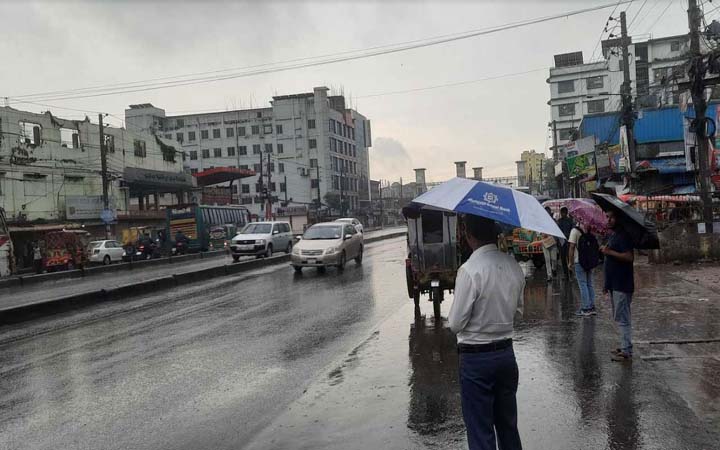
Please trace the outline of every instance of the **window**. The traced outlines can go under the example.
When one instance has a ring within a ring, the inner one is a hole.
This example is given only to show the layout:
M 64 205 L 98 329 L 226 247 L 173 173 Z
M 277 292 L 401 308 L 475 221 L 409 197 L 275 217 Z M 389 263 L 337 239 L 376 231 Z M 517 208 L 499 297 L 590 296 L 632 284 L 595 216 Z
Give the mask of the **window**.
M 239 146 L 238 148 L 238 152 L 240 156 L 244 156 L 247 155 L 247 147 L 245 146 Z
M 23 142 L 27 145 L 40 145 L 41 141 L 41 127 L 39 124 L 28 122 L 19 122 L 21 130 L 21 138 Z
M 594 77 L 590 77 L 586 79 L 586 87 L 588 90 L 593 89 L 598 89 L 603 88 L 604 84 L 604 77 L 602 76 L 596 76 Z
M 309 149 L 312 149 L 317 148 L 317 143 L 316 139 L 309 139 L 308 144 Z
M 269 162 L 268 167 L 269 172 L 275 172 L 275 167 L 274 163 L 270 163 Z
M 221 148 L 214 148 L 213 151 L 213 156 L 216 157 L 222 157 L 222 153 Z
M 238 193 L 237 192 L 237 185 L 235 184 L 233 184 L 231 188 L 231 192 L 234 194 Z
M 262 193 L 263 189 L 263 185 L 260 183 L 256 183 L 255 186 L 255 192 L 258 193 Z
M 279 143 L 275 146 L 277 146 L 277 153 L 280 154 L 284 153 L 284 148 L 283 144 Z
M 227 147 L 227 155 L 228 157 L 235 156 L 235 147 Z
M 560 129 L 562 130 L 558 130 L 559 134 L 558 138 L 560 139 L 558 140 L 568 140 L 572 139 L 574 131 L 574 129 Z
M 274 182 L 270 182 L 269 186 L 269 190 L 272 192 L 276 191 L 276 183 Z
M 335 121 L 333 119 L 329 119 L 329 131 L 332 133 L 336 133 Z
M 252 125 L 251 128 L 251 134 L 254 135 L 259 135 L 260 133 L 260 129 L 259 125 Z
M 272 125 L 270 124 L 265 124 L 263 127 L 263 134 L 272 134 Z
M 190 171 L 191 174 L 194 174 L 198 173 L 198 169 L 196 168 L 191 168 Z
M 261 171 L 261 165 L 259 163 L 255 163 L 253 167 L 254 167 L 253 170 L 257 173 L 259 174 Z
M 240 165 L 239 169 L 240 167 L 240 169 L 249 170 L 249 166 L 247 165 Z
M 569 104 L 559 105 L 559 115 L 562 116 L 574 116 L 575 114 L 575 106 L 574 102 Z
M 134 150 L 134 155 L 138 157 L 146 157 L 146 145 L 145 141 L 136 139 L 133 144 Z
M 265 146 L 265 152 L 268 153 L 272 153 L 273 151 L 273 147 L 271 143 L 266 143 Z
M 219 129 L 213 129 L 213 139 L 216 139 L 221 138 L 221 130 Z
M 105 136 L 104 134 L 106 150 L 111 153 L 115 153 L 115 136 L 106 134 Z
M 184 126 L 184 119 L 176 119 L 176 128 L 183 128 Z
M 318 165 L 318 160 L 313 158 L 314 159 L 310 159 L 310 167 L 312 168 L 316 168 Z
M 65 128 L 60 128 L 61 138 L 61 146 L 68 148 L 79 148 L 79 135 L 77 130 Z
M 315 129 L 316 127 L 316 122 L 314 119 L 310 119 L 307 121 L 307 125 L 308 129 Z
M 234 128 L 226 128 L 226 137 L 229 138 L 234 137 Z
M 334 189 L 336 190 L 339 189 L 339 180 L 338 176 L 333 176 L 332 179 L 333 190 Z
M 567 81 L 560 81 L 558 84 L 558 93 L 567 93 L 574 92 L 574 80 L 569 80 Z
M 337 142 L 334 138 L 330 138 L 330 147 L 331 151 L 337 151 Z
M 280 184 L 280 192 L 286 192 L 286 183 L 282 182 Z
M 250 185 L 248 184 L 242 184 L 241 187 L 241 193 L 244 194 L 249 194 L 250 192 Z
M 209 158 L 210 156 L 210 150 L 208 149 L 202 149 L 202 158 Z
M 244 205 L 252 204 L 252 198 L 250 197 L 243 197 L 241 200 L 241 204 Z
M 238 127 L 238 136 L 244 136 L 246 135 L 246 131 L 245 127 Z
M 262 118 L 262 112 L 258 111 L 256 114 L 257 119 L 258 118 Z
M 285 172 L 284 163 L 278 163 L 278 171 L 279 173 L 283 173 Z
M 208 139 L 209 137 L 209 131 L 207 130 L 201 130 L 201 139 Z
M 351 135 L 351 139 L 354 140 L 355 140 L 355 132 L 354 128 L 350 128 Z
M 599 100 L 592 100 L 587 102 L 587 109 L 589 114 L 596 113 L 600 113 L 605 111 L 604 106 L 605 100 L 601 99 Z
M 261 148 L 260 144 L 253 144 L 253 154 L 261 154 Z
M 189 152 L 190 158 L 190 160 L 197 160 L 197 151 L 193 150 Z
M 188 132 L 188 141 L 191 142 L 195 141 L 196 139 L 196 132 L 192 131 Z
M 281 124 L 277 124 L 275 128 L 276 128 L 276 134 L 282 134 L 283 132 L 283 128 Z
M 311 179 L 311 188 L 318 188 L 319 185 L 318 180 L 319 179 Z
M 180 143 L 183 143 L 184 139 L 184 133 L 176 133 L 176 141 Z
M 165 136 L 164 137 L 167 139 L 172 139 L 172 134 L 168 133 L 163 135 Z
M 681 42 L 679 41 L 672 41 L 670 45 L 670 50 L 673 51 L 680 51 Z

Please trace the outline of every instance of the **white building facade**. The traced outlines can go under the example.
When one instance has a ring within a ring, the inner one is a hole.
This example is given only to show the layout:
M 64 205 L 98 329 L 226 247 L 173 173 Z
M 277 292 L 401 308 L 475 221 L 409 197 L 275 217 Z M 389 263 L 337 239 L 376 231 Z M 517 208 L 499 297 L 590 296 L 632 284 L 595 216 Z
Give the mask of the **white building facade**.
M 9 222 L 24 224 L 31 230 L 33 222 L 54 223 L 77 220 L 97 224 L 100 220 L 100 211 L 93 211 L 102 196 L 101 156 L 98 124 L 86 119 L 82 121 L 61 119 L 48 112 L 41 114 L 22 111 L 7 107 L 0 107 L 0 204 L 5 210 Z M 154 195 L 153 203 L 157 204 L 163 194 L 183 196 L 182 192 L 191 192 L 192 180 L 183 171 L 182 155 L 172 144 L 150 134 L 106 126 L 103 130 L 107 149 L 108 195 L 111 207 L 116 216 L 126 216 L 141 205 L 144 209 L 151 203 L 148 197 Z
M 571 140 L 584 115 L 612 111 L 620 111 L 622 107 L 621 89 L 623 81 L 622 53 L 619 38 L 602 41 L 603 60 L 584 62 L 582 52 L 577 52 L 555 55 L 555 66 L 550 69 L 548 82 L 550 90 L 551 126 L 554 124 L 558 149 Z M 679 35 L 632 43 L 629 47 L 630 60 L 629 69 L 631 90 L 636 109 L 677 104 L 682 100 L 676 83 L 686 79 L 685 63 L 689 57 L 689 39 L 687 35 Z
M 127 128 L 138 130 L 151 130 L 180 143 L 186 156 L 185 169 L 190 173 L 199 173 L 212 168 L 227 167 L 255 170 L 256 176 L 240 180 L 239 186 L 233 186 L 233 200 L 248 207 L 253 214 L 264 216 L 266 206 L 263 200 L 259 176 L 263 172 L 263 185 L 273 196 L 273 215 L 282 204 L 289 206 L 328 204 L 328 195 L 343 199 L 346 213 L 358 209 L 361 200 L 366 200 L 369 192 L 369 149 L 372 145 L 370 121 L 355 110 L 347 108 L 344 97 L 328 95 L 329 88 L 317 87 L 310 93 L 274 96 L 270 107 L 209 113 L 167 116 L 163 110 L 148 104 L 131 106 L 126 112 Z

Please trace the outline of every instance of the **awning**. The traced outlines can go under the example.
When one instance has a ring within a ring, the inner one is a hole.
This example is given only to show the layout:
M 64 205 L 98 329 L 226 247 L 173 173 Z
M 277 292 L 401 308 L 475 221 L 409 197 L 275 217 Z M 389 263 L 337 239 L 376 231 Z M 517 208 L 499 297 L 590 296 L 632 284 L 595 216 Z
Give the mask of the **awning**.
M 126 167 L 123 172 L 123 181 L 134 191 L 145 190 L 163 192 L 168 192 L 191 189 L 193 186 L 192 181 L 192 177 L 188 174 L 181 172 L 171 172 L 152 170 L 133 167 Z
M 79 229 L 83 226 L 78 223 L 62 223 L 60 224 L 26 224 L 22 225 L 18 224 L 14 225 L 9 225 L 8 228 L 9 232 L 38 232 L 55 231 L 59 231 L 67 229 Z
M 225 167 L 217 167 L 196 173 L 192 175 L 197 181 L 197 186 L 208 186 L 243 178 L 254 176 L 256 175 L 254 170 Z

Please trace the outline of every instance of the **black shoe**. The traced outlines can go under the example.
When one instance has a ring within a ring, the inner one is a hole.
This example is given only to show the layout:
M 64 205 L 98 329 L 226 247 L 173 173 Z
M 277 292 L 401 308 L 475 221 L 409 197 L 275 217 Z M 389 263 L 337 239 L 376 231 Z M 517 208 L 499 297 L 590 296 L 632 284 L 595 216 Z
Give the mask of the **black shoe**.
M 631 362 L 632 360 L 632 355 L 625 353 L 621 351 L 621 352 L 616 354 L 611 357 L 611 360 L 615 362 Z

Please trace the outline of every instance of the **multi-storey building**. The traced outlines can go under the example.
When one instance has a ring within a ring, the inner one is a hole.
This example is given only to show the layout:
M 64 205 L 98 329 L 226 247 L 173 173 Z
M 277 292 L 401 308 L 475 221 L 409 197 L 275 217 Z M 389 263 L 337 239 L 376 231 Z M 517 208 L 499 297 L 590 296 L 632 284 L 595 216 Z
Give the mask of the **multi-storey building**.
M 584 62 L 582 52 L 577 52 L 555 55 L 555 66 L 551 68 L 547 82 L 550 88 L 551 125 L 554 129 L 558 150 L 562 153 L 563 145 L 572 139 L 584 115 L 616 111 L 622 108 L 621 88 L 623 81 L 622 52 L 618 38 L 603 41 L 601 46 L 603 58 L 597 61 Z M 629 68 L 631 91 L 636 109 L 674 105 L 680 103 L 680 92 L 676 84 L 686 77 L 685 63 L 689 57 L 689 39 L 687 35 L 679 35 L 632 43 L 629 46 L 630 61 Z
M 258 176 L 241 181 L 238 189 L 234 185 L 233 200 L 247 206 L 253 214 L 264 215 L 265 202 L 262 198 L 262 188 L 266 188 L 275 200 L 273 210 L 282 203 L 293 205 L 328 204 L 328 194 L 342 197 L 346 212 L 358 209 L 360 201 L 369 199 L 369 149 L 371 145 L 370 121 L 355 110 L 346 107 L 345 97 L 328 95 L 328 88 L 319 87 L 308 93 L 272 97 L 271 107 L 219 112 L 167 116 L 163 110 L 148 104 L 131 106 L 126 112 L 126 123 L 130 129 L 156 131 L 166 138 L 178 141 L 186 155 L 185 166 L 190 173 L 200 173 L 211 168 L 230 167 L 254 170 Z M 263 173 L 262 186 L 259 176 Z
M 0 205 L 5 211 L 17 252 L 22 252 L 26 243 L 42 237 L 44 232 L 72 228 L 83 228 L 96 236 L 104 236 L 105 226 L 101 219 L 104 208 L 99 126 L 87 119 L 81 121 L 61 119 L 48 112 L 41 114 L 17 110 L 10 107 L 0 107 Z M 190 197 L 193 186 L 191 177 L 183 171 L 182 154 L 175 148 L 177 144 L 148 133 L 105 126 L 103 132 L 107 155 L 108 192 L 109 206 L 118 224 L 114 231 L 126 225 L 164 225 L 165 214 L 159 206 L 181 202 Z M 17 254 L 19 263 L 27 255 Z

